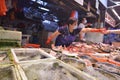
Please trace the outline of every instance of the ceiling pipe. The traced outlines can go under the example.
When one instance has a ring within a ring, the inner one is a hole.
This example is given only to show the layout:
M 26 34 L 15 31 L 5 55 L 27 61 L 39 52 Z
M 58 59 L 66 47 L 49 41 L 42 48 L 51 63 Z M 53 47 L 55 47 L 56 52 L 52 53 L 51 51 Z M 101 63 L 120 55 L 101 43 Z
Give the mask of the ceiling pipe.
M 95 12 L 97 11 L 91 6 L 91 7 L 89 8 Z M 84 3 L 85 5 L 89 5 L 85 2 Z
M 110 0 L 112 2 L 116 4 L 117 2 L 119 5 L 120 1 L 116 1 Z
M 119 23 L 114 26 L 119 26 L 120 24 L 120 23 Z
M 112 10 L 115 15 L 116 15 L 119 20 L 120 20 L 120 16 L 118 14 L 114 9 L 113 7 Z
M 115 10 L 114 7 L 116 7 L 120 6 L 120 4 L 117 4 L 112 0 L 109 0 L 112 2 L 116 4 L 116 5 L 115 5 L 108 7 L 107 8 L 107 9 L 111 9 L 112 11 L 119 20 L 120 20 L 120 16 L 118 14 Z
M 112 8 L 120 6 L 120 3 L 119 5 L 120 1 L 119 3 L 112 0 L 110 0 L 112 3 L 117 4 L 106 8 Z
M 114 6 L 107 7 L 107 9 L 116 7 L 120 6 L 120 4 L 116 4 L 118 5 L 112 5 Z

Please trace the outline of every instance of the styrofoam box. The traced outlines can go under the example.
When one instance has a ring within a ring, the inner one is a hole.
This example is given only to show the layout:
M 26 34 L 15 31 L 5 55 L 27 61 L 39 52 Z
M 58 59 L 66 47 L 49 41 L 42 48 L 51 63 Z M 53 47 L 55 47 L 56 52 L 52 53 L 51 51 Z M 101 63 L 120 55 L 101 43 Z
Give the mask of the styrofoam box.
M 68 64 L 64 63 L 64 62 L 57 59 L 48 58 L 50 59 L 48 59 L 36 60 L 32 61 L 20 62 L 18 65 L 18 69 L 22 78 L 22 80 L 52 80 L 50 79 L 51 77 L 55 79 L 51 79 L 54 80 L 60 80 L 63 78 L 59 76 L 62 76 L 58 74 L 61 73 L 63 73 L 63 75 L 68 75 L 73 74 L 71 75 L 73 76 L 78 79 L 73 79 L 75 80 L 99 80 L 97 79 L 94 77 L 93 77 L 86 73 L 82 71 L 81 71 L 74 67 Z M 70 77 L 68 76 L 69 80 L 74 80 L 70 78 L 71 76 Z M 55 70 L 59 69 L 61 70 L 59 72 Z M 66 71 L 70 73 L 71 74 L 67 74 Z M 55 77 L 56 76 L 60 77 L 59 78 L 59 79 Z M 48 71 L 47 71 L 46 67 L 48 67 Z M 60 67 L 56 67 L 56 65 L 59 66 Z M 55 67 L 51 67 L 51 65 L 53 66 Z M 51 71 L 52 73 L 48 72 Z M 54 63 L 55 65 L 53 65 Z M 46 69 L 43 69 L 44 68 Z M 51 70 L 52 68 L 52 71 Z
M 20 40 L 21 42 L 22 33 L 18 31 L 14 31 L 4 30 L 0 30 L 0 39 L 1 39 L 5 40 L 3 39 L 11 40 Z
M 7 51 L 0 51 L 0 65 L 9 64 L 10 64 L 10 62 L 9 57 Z
M 40 48 L 12 48 L 11 51 L 13 55 L 13 57 L 16 63 L 17 62 L 18 63 L 22 61 L 22 62 L 34 60 L 44 59 L 49 58 L 56 58 L 46 52 Z
M 21 74 L 17 74 L 20 72 L 17 72 L 15 67 L 9 64 L 7 65 L 0 65 L 0 73 L 1 77 L 0 75 L 0 80 L 21 80 L 20 75 Z

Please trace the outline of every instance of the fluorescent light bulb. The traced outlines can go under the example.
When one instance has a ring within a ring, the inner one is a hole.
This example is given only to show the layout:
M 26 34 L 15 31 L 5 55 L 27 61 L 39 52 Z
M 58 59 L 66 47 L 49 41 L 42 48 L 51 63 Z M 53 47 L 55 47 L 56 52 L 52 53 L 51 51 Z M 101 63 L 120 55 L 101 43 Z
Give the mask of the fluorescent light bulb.
M 30 0 L 35 2 L 37 0 Z
M 38 7 L 38 8 L 46 11 L 51 11 L 49 9 L 42 7 Z

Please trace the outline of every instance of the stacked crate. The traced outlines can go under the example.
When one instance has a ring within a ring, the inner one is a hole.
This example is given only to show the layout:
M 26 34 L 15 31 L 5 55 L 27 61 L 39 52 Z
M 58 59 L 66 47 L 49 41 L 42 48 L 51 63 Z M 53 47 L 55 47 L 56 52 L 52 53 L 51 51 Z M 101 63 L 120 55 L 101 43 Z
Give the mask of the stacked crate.
M 0 44 L 0 49 L 2 48 L 6 48 L 9 47 L 7 48 L 12 47 L 20 47 L 21 45 L 21 39 L 22 33 L 18 31 L 14 31 L 4 30 L 0 30 L 0 42 L 1 46 Z

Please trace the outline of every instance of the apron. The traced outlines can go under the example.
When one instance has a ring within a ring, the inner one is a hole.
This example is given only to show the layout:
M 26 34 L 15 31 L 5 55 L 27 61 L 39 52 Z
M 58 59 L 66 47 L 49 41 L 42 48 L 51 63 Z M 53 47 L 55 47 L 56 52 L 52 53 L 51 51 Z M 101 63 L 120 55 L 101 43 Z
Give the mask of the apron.
M 58 46 L 62 45 L 63 46 L 68 46 L 73 42 L 75 41 L 76 37 L 77 36 L 69 32 L 68 26 L 67 29 L 65 33 L 60 35 L 56 38 L 56 44 L 54 45 Z

